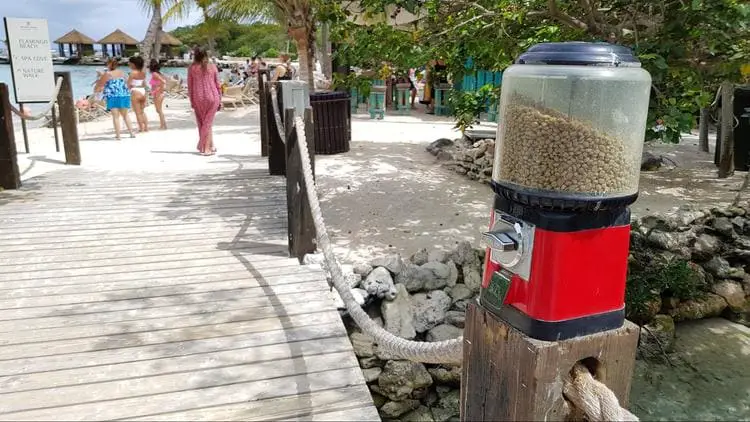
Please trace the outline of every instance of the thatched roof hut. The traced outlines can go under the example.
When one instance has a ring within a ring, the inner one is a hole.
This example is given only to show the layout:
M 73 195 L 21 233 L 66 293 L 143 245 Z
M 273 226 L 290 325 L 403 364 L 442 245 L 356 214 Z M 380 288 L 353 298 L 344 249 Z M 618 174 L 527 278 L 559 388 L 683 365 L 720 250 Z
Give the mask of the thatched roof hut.
M 182 45 L 183 43 L 178 39 L 168 32 L 162 31 L 160 34 L 161 49 L 160 54 L 163 54 L 167 57 L 174 57 L 174 52 L 173 47 L 177 47 Z
M 111 46 L 111 56 L 122 56 L 129 55 L 128 52 L 134 52 L 139 43 L 138 40 L 119 29 L 117 29 L 97 42 L 102 45 L 102 50 L 105 55 L 109 55 L 108 46 Z M 119 55 L 117 50 L 116 47 L 119 47 Z
M 181 41 L 168 32 L 162 31 L 160 35 L 160 40 L 162 45 L 173 46 L 179 46 L 183 44 Z
M 68 44 L 68 51 L 70 56 L 74 56 L 73 46 L 76 46 L 76 52 L 79 57 L 86 55 L 94 55 L 94 50 L 93 46 L 97 43 L 94 39 L 74 29 L 54 41 L 59 47 L 60 56 L 65 56 L 65 50 L 64 46 Z

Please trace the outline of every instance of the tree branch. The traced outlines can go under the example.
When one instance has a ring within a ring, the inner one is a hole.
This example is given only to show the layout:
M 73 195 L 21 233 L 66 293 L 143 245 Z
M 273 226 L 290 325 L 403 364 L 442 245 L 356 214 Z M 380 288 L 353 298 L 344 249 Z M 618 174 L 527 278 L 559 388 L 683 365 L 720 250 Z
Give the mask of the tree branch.
M 588 31 L 590 27 L 586 23 L 563 12 L 559 10 L 556 0 L 547 0 L 547 6 L 550 17 L 551 17 L 573 28 L 582 29 L 580 30 Z

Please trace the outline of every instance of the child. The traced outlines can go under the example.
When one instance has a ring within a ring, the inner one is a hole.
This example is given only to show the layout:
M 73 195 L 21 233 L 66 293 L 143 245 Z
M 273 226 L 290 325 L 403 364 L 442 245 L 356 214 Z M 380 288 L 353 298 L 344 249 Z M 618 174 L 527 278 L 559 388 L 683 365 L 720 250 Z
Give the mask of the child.
M 163 130 L 167 129 L 165 117 L 163 111 L 163 105 L 165 93 L 166 80 L 160 72 L 160 66 L 158 60 L 152 59 L 149 66 L 149 69 L 151 73 L 151 77 L 149 82 L 151 94 L 154 104 L 156 110 L 160 120 L 160 129 Z

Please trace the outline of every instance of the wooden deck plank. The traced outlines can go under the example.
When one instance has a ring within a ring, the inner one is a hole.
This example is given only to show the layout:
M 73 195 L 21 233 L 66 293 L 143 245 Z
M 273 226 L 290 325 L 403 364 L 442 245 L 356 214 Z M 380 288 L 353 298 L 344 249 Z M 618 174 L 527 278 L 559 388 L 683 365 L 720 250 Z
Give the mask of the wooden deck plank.
M 314 409 L 317 415 L 339 410 L 342 406 L 363 407 L 370 405 L 365 386 L 356 385 L 276 398 L 257 401 L 253 403 L 238 403 L 207 408 L 145 416 L 127 420 L 134 421 L 204 421 L 217 419 L 225 421 L 253 421 L 286 420 L 299 414 Z M 372 419 L 366 418 L 356 420 L 370 420 L 379 421 L 379 418 Z M 352 421 L 350 412 L 349 417 L 348 421 Z M 262 415 L 260 420 L 258 415 Z
M 163 412 L 178 412 L 211 405 L 216 406 L 225 404 L 245 402 L 251 403 L 260 400 L 286 396 L 336 388 L 362 383 L 362 375 L 359 367 L 311 371 L 308 366 L 307 374 L 295 375 L 266 380 L 228 383 L 224 385 L 146 396 L 133 397 L 110 401 L 89 402 L 63 407 L 50 407 L 32 410 L 0 414 L 0 420 L 17 421 L 50 420 L 61 420 L 61 415 L 72 414 L 77 415 L 77 420 L 90 420 L 94 421 L 105 420 L 128 419 Z M 359 420 L 354 412 L 350 420 Z
M 141 418 L 145 420 L 257 420 L 341 418 L 366 421 L 377 414 L 345 329 L 331 298 L 324 271 L 288 257 L 284 178 L 269 177 L 258 160 L 250 160 L 257 169 L 236 171 L 235 163 L 218 164 L 212 171 L 97 172 L 75 167 L 30 180 L 21 191 L 0 192 L 0 353 L 0 420 L 91 420 Z

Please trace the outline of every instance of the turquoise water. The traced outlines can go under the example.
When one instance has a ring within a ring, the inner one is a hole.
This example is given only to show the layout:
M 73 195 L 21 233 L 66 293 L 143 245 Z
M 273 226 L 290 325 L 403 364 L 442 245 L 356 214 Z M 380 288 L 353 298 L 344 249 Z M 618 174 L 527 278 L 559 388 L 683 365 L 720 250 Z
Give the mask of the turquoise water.
M 71 73 L 71 77 L 73 88 L 73 95 L 76 100 L 86 96 L 93 92 L 93 84 L 96 79 L 96 74 L 97 70 L 104 70 L 105 66 L 86 66 L 54 65 L 54 71 L 66 71 Z M 10 88 L 11 101 L 15 104 L 10 65 L 0 65 L 0 82 L 8 84 Z M 187 68 L 168 68 L 164 67 L 161 72 L 166 76 L 170 76 L 176 74 L 184 79 L 186 76 Z M 37 104 L 28 105 L 33 112 L 37 110 L 42 109 L 45 105 Z M 129 72 L 127 67 L 122 67 L 122 71 Z

